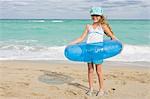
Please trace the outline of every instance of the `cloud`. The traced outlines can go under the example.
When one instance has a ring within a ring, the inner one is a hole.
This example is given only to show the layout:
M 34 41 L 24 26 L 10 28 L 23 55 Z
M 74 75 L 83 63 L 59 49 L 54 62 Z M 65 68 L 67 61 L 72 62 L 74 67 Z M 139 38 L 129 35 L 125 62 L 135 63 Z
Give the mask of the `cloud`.
M 90 18 L 89 13 L 89 9 L 93 6 L 101 6 L 104 10 L 104 14 L 110 18 L 147 18 L 149 16 L 150 16 L 148 12 L 150 9 L 150 2 L 147 0 L 62 0 L 64 1 L 60 0 L 0 0 L 0 10 L 2 14 L 1 16 L 0 14 L 0 18 L 43 18 L 87 18 L 85 19 Z M 146 15 L 145 17 L 143 16 L 141 17 L 141 13 L 142 15 Z M 146 14 L 143 12 L 147 12 Z

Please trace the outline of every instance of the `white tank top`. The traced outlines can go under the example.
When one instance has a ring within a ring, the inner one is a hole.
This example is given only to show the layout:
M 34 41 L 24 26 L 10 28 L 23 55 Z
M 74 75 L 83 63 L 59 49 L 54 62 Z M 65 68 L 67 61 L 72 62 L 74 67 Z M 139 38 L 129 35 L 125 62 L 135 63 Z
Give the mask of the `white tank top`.
M 90 43 L 103 42 L 104 31 L 103 30 L 101 26 L 97 26 L 95 30 L 92 25 L 87 26 L 89 27 L 88 31 L 88 35 L 87 38 L 86 43 Z

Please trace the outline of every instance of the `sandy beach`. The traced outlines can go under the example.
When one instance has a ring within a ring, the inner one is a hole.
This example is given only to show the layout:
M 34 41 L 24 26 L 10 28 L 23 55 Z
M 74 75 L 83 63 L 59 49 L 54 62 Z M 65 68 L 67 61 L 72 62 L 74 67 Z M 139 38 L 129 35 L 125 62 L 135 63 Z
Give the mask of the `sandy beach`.
M 87 68 L 86 63 L 77 63 L 61 61 L 0 61 L 0 99 L 150 99 L 150 67 L 148 67 L 149 63 L 145 64 L 141 62 L 139 66 L 139 63 L 132 63 L 110 62 L 104 62 L 103 66 L 104 80 L 106 95 L 102 97 L 92 96 L 88 96 L 85 94 L 88 89 L 87 70 Z M 97 79 L 96 72 L 94 72 L 94 87 L 95 93 L 98 89 L 98 83 Z

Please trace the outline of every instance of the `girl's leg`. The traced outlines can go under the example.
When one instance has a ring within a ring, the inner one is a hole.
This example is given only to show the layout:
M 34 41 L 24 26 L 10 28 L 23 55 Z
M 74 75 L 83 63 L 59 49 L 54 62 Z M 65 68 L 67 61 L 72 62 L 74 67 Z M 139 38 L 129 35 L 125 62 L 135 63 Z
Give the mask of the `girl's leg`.
M 93 76 L 94 68 L 93 63 L 88 63 L 88 78 L 89 86 L 90 90 L 93 90 Z
M 103 79 L 102 69 L 102 65 L 100 64 L 96 64 L 96 71 L 98 76 L 99 84 L 99 91 L 103 91 L 104 90 Z

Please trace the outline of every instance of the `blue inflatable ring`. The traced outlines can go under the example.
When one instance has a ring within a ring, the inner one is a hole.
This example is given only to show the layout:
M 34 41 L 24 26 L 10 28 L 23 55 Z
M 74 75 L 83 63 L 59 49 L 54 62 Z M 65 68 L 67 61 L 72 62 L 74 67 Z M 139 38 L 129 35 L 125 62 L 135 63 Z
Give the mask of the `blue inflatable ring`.
M 122 47 L 122 43 L 117 40 L 104 40 L 104 42 L 92 43 L 88 44 L 85 42 L 80 43 L 72 45 L 67 46 L 65 49 L 64 53 L 66 57 L 70 60 L 74 61 L 87 62 L 92 61 L 96 61 L 112 57 L 120 53 L 122 49 L 123 45 Z

